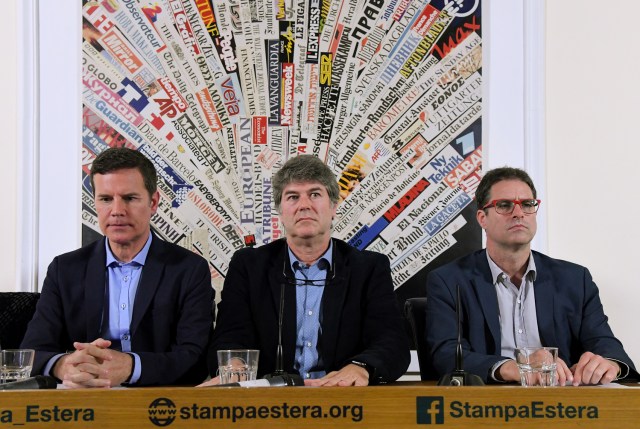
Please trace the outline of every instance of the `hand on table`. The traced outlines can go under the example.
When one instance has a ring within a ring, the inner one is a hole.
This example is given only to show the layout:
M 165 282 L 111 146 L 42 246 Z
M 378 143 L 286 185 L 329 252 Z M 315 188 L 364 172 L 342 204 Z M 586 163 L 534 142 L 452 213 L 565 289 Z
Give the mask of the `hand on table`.
M 336 386 L 367 386 L 369 383 L 369 375 L 366 369 L 360 366 L 353 364 L 349 364 L 338 371 L 334 371 L 329 373 L 323 377 L 318 379 L 309 379 L 305 380 L 305 386 L 323 386 L 327 387 Z
M 197 387 L 206 387 L 218 385 L 220 384 L 220 376 L 216 376 L 196 386 Z
M 573 375 L 573 386 L 583 385 L 606 384 L 612 382 L 618 375 L 620 371 L 620 367 L 618 363 L 590 352 L 584 352 L 577 363 L 570 368 Z

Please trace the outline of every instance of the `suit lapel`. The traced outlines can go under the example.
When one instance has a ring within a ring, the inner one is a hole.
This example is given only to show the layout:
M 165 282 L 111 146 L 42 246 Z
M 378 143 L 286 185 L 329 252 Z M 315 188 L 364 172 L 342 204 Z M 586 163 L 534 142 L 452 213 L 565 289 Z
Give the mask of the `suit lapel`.
M 555 336 L 554 321 L 554 299 L 553 280 L 549 273 L 550 271 L 544 264 L 542 260 L 534 253 L 534 259 L 536 266 L 536 273 L 537 277 L 534 283 L 534 288 L 536 308 L 537 323 L 541 341 L 543 346 L 556 346 L 558 343 Z
M 486 250 L 476 254 L 476 261 L 474 271 L 471 282 L 477 298 L 482 310 L 498 352 L 501 350 L 501 334 L 499 318 L 499 311 L 496 292 L 491 276 L 491 272 L 488 264 Z
M 340 250 L 338 243 L 334 240 L 333 266 L 332 270 L 335 276 L 331 280 L 329 277 L 323 293 L 322 302 L 322 319 L 321 324 L 322 328 L 321 351 L 325 368 L 330 368 L 341 362 L 335 362 L 337 338 L 339 334 L 345 299 L 349 282 L 349 274 L 348 265 L 349 261 L 345 260 L 344 255 Z
M 288 259 L 286 243 L 283 238 L 281 248 L 277 255 L 272 261 L 269 271 L 269 286 L 271 291 L 272 303 L 276 317 L 276 323 L 279 319 L 280 303 L 281 290 L 283 286 L 285 295 L 284 301 L 282 335 L 283 353 L 283 364 L 284 368 L 292 368 L 294 363 L 297 324 L 296 287 L 293 280 L 286 280 L 294 277 L 289 266 L 287 266 Z M 276 324 L 276 339 L 275 343 L 277 344 L 278 327 Z M 286 278 L 284 272 L 286 272 Z
M 135 337 L 136 330 L 147 311 L 155 295 L 164 271 L 164 262 L 165 244 L 154 234 L 141 276 L 136 293 L 133 312 L 130 329 L 132 337 Z
M 105 305 L 105 297 L 108 286 L 108 281 L 106 267 L 106 261 L 105 238 L 96 242 L 94 249 L 89 258 L 87 268 L 84 279 L 84 305 L 86 313 L 86 340 L 90 342 L 98 338 L 101 334 Z

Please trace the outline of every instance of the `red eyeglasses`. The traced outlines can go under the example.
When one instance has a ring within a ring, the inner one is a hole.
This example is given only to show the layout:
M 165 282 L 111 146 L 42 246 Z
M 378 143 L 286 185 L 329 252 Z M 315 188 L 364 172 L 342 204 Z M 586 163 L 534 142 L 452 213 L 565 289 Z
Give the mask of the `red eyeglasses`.
M 488 208 L 495 207 L 496 212 L 499 214 L 511 214 L 514 210 L 516 204 L 520 206 L 523 213 L 528 214 L 533 214 L 537 212 L 539 207 L 541 203 L 541 200 L 537 199 L 511 200 L 505 199 L 496 199 L 498 200 L 493 200 L 483 207 L 483 210 Z

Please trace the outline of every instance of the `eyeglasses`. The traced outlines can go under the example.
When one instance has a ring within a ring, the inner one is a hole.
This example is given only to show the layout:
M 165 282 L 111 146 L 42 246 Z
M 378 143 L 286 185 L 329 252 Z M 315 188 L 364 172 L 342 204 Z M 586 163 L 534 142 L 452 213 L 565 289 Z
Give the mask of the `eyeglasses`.
M 537 199 L 513 200 L 503 199 L 499 199 L 497 200 L 493 200 L 483 207 L 483 210 L 487 209 L 491 207 L 495 207 L 496 213 L 506 215 L 513 213 L 516 204 L 520 205 L 522 212 L 526 214 L 533 214 L 537 212 L 541 202 L 541 200 Z
M 288 252 L 285 258 L 284 257 L 283 269 L 282 273 L 286 284 L 294 286 L 327 286 L 332 283 L 336 276 L 333 264 L 329 264 L 327 260 L 323 258 L 318 261 L 318 267 L 328 271 L 325 279 L 300 279 L 291 275 L 289 257 Z M 335 258 L 335 244 L 333 250 L 333 254 L 332 258 Z

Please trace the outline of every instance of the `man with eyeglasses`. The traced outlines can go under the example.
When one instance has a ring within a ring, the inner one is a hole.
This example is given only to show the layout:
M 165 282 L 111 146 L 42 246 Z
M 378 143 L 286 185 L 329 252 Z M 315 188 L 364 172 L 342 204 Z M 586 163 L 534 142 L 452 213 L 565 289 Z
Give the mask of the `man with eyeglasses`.
M 572 263 L 555 259 L 531 250 L 530 244 L 536 232 L 536 214 L 540 205 L 533 182 L 526 172 L 515 168 L 503 167 L 486 172 L 476 192 L 477 220 L 486 233 L 486 248 L 447 264 L 431 272 L 427 280 L 427 340 L 436 370 L 441 374 L 450 373 L 454 368 L 457 341 L 456 286 L 460 289 L 462 320 L 462 339 L 464 369 L 483 378 L 485 382 L 510 382 L 521 380 L 514 358 L 514 350 L 518 347 L 559 347 L 558 384 L 588 385 L 606 383 L 627 377 L 638 378 L 631 360 L 611 331 L 599 297 L 598 290 L 587 269 Z
M 288 160 L 272 179 L 274 201 L 287 237 L 260 247 L 241 249 L 232 256 L 218 308 L 218 316 L 209 353 L 209 369 L 213 378 L 204 385 L 218 384 L 216 351 L 223 349 L 260 349 L 258 377 L 283 369 L 289 374 L 299 374 L 310 386 L 363 386 L 394 381 L 404 374 L 410 362 L 409 345 L 394 292 L 388 257 L 375 252 L 360 251 L 337 239 L 331 237 L 332 223 L 340 196 L 335 174 L 320 159 L 311 155 L 301 155 Z M 282 345 L 282 368 L 278 368 L 278 347 Z

